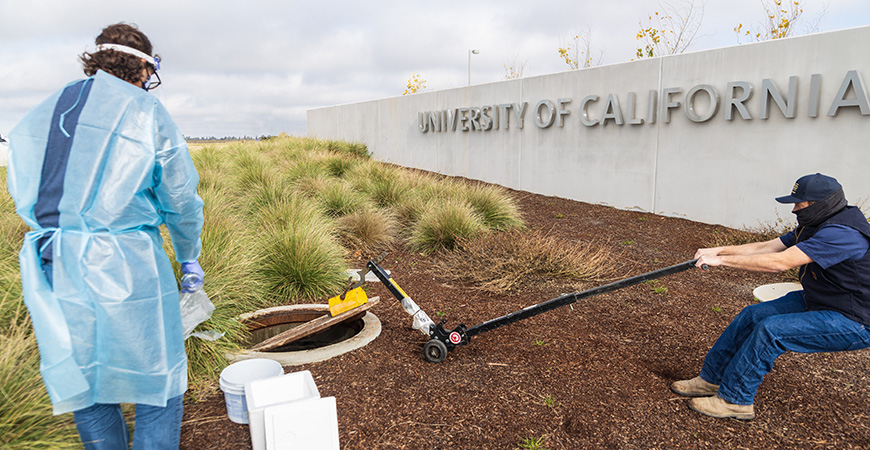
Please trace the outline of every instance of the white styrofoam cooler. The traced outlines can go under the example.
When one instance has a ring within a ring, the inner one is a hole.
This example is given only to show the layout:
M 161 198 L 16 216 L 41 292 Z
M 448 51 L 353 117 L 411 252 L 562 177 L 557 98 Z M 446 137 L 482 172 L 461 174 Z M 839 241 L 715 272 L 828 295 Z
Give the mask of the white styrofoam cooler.
M 292 450 L 296 449 L 313 450 L 340 450 L 337 420 L 336 397 L 327 397 L 298 401 L 269 407 L 265 409 L 265 423 L 266 445 L 267 450 Z
M 267 445 L 267 425 L 265 421 L 266 411 L 272 407 L 289 404 L 311 399 L 319 399 L 320 395 L 310 371 L 300 371 L 280 376 L 252 381 L 245 385 L 245 396 L 247 403 L 248 414 L 253 450 L 263 450 L 275 448 Z M 279 428 L 298 428 L 297 423 L 289 423 Z M 337 430 L 337 418 L 334 426 Z M 305 423 L 306 427 L 311 426 Z

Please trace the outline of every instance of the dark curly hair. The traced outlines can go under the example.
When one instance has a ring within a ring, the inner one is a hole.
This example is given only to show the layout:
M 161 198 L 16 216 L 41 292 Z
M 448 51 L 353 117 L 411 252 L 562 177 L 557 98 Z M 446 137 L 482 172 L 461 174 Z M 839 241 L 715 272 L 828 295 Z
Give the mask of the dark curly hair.
M 105 50 L 92 53 L 85 53 L 80 56 L 84 72 L 88 76 L 92 76 L 98 70 L 102 70 L 130 83 L 139 84 L 142 80 L 143 70 L 149 65 L 142 59 L 132 55 L 111 50 Z M 95 40 L 95 44 L 118 44 L 137 49 L 152 56 L 152 45 L 147 36 L 134 25 L 122 23 L 118 23 L 104 28 L 101 33 Z

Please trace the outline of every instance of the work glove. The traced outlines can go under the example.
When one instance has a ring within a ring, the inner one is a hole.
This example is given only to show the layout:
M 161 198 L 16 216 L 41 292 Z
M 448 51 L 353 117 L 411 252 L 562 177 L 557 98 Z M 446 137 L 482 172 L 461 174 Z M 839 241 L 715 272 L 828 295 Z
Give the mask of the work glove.
M 182 275 L 181 284 L 182 292 L 191 293 L 202 289 L 204 281 L 204 272 L 197 260 L 181 264 L 181 269 Z

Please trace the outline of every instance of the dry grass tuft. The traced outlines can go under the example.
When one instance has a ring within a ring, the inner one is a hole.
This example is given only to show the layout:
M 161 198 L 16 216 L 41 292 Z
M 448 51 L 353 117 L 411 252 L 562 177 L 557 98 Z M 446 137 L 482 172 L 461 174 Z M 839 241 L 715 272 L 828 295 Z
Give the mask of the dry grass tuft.
M 337 219 L 339 233 L 346 247 L 371 254 L 376 250 L 391 248 L 395 237 L 398 225 L 394 218 L 382 210 L 363 209 Z
M 472 283 L 477 289 L 496 294 L 504 294 L 515 290 L 521 286 L 524 279 L 531 277 L 559 278 L 575 281 L 596 281 L 606 279 L 614 273 L 617 259 L 605 248 L 591 243 L 569 243 L 539 232 L 510 231 L 489 234 L 477 239 L 459 239 L 455 251 L 445 253 L 438 266 L 450 277 Z

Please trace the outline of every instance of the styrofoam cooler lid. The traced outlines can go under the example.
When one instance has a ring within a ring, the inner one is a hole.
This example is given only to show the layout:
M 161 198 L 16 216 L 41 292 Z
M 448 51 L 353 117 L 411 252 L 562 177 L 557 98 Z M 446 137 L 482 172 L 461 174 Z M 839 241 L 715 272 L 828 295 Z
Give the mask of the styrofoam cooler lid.
M 796 282 L 787 282 L 785 283 L 778 283 L 763 285 L 758 287 L 753 290 L 753 294 L 755 299 L 762 302 L 776 299 L 781 297 L 790 292 L 802 290 L 803 289 L 801 284 Z
M 276 404 L 320 397 L 319 391 L 310 372 L 306 370 L 282 375 L 276 377 L 261 379 L 247 383 L 245 391 L 249 410 L 253 409 L 262 408 Z
M 288 450 L 295 449 L 318 450 L 340 450 L 335 396 L 305 400 L 279 405 L 267 407 L 265 413 L 266 450 Z
M 245 385 L 245 394 L 249 419 L 249 425 L 253 450 L 267 450 L 265 430 L 265 409 L 271 406 L 320 397 L 318 389 L 310 372 L 308 370 L 286 374 L 276 377 L 262 379 L 250 382 Z

